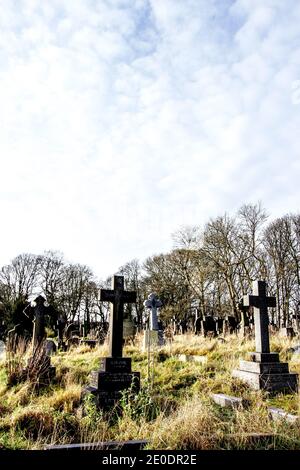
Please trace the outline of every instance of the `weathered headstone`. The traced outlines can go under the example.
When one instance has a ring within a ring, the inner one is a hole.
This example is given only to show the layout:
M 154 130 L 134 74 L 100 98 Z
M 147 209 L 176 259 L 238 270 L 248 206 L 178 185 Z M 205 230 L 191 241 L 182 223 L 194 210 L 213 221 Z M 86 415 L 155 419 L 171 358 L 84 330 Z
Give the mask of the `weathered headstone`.
M 45 351 L 48 356 L 50 356 L 56 353 L 57 349 L 57 345 L 56 345 L 55 341 L 49 338 L 48 340 L 48 337 L 45 341 Z
M 240 368 L 233 371 L 233 376 L 241 379 L 250 385 L 255 390 L 263 389 L 271 393 L 296 391 L 298 387 L 298 375 L 289 373 L 288 363 L 280 363 L 278 353 L 270 353 L 268 318 L 268 308 L 277 306 L 275 297 L 267 297 L 266 292 L 266 282 L 262 281 L 253 281 L 253 294 L 244 296 L 243 301 L 244 305 L 254 307 L 254 315 L 255 335 L 256 351 L 251 353 L 248 361 L 240 360 Z
M 22 344 L 22 340 L 26 342 L 28 341 L 22 336 L 24 332 L 23 326 L 22 326 L 20 322 L 19 324 L 15 325 L 12 329 L 8 331 L 7 335 L 6 346 L 6 350 L 9 352 L 15 353 L 20 345 Z
M 217 334 L 217 327 L 215 319 L 210 315 L 208 315 L 204 317 L 204 318 L 201 322 L 202 329 L 202 333 L 204 337 L 208 337 L 206 336 L 211 335 L 216 338 Z
M 151 293 L 148 297 L 148 299 L 144 302 L 144 306 L 149 310 L 149 315 L 147 325 L 148 323 L 148 328 L 144 332 L 144 338 L 143 349 L 146 350 L 150 346 L 163 346 L 164 342 L 163 331 L 159 329 L 159 324 L 157 312 L 157 309 L 161 307 L 162 303 L 158 297 L 155 293 Z
M 66 350 L 66 345 L 64 339 L 64 335 L 66 324 L 67 322 L 65 317 L 63 314 L 59 314 L 57 320 L 58 341 L 58 348 L 64 350 Z
M 81 339 L 80 341 L 80 345 L 84 345 L 89 347 L 93 349 L 94 348 L 97 346 L 97 340 L 91 339 Z
M 238 330 L 238 321 L 236 317 L 232 315 L 226 315 L 226 317 L 224 323 L 224 334 L 228 334 L 226 333 L 233 334 L 237 334 Z
M 109 340 L 109 357 L 105 357 L 101 359 L 100 368 L 98 371 L 93 371 L 91 375 L 91 384 L 85 389 L 84 394 L 91 393 L 95 398 L 96 405 L 100 408 L 107 409 L 114 405 L 120 399 L 122 392 L 132 386 L 132 390 L 137 393 L 140 387 L 140 372 L 131 372 L 131 358 L 122 358 L 123 334 L 123 322 L 124 304 L 136 302 L 136 292 L 124 291 L 124 276 L 114 276 L 112 282 L 112 290 L 100 289 L 100 301 L 106 301 L 111 302 Z
M 66 342 L 66 347 L 69 351 L 71 348 L 75 348 L 78 347 L 81 343 L 81 338 L 79 336 L 73 335 L 75 336 L 71 336 Z
M 197 318 L 195 320 L 194 328 L 194 332 L 196 335 L 200 335 L 201 333 L 201 328 L 202 318 L 197 316 Z
M 238 308 L 240 312 L 241 316 L 240 327 L 240 335 L 245 338 L 246 337 L 250 338 L 252 330 L 251 332 L 251 330 L 250 311 L 250 307 L 246 305 L 243 304 L 243 300 L 238 303 Z
M 219 335 L 223 333 L 224 327 L 224 320 L 225 322 L 224 318 L 215 317 L 214 320 L 215 318 L 216 327 L 216 331 L 217 335 Z
M 47 315 L 47 308 L 45 305 L 46 300 L 43 296 L 39 295 L 34 301 L 36 305 L 33 307 L 29 304 L 24 310 L 24 314 L 30 318 L 29 312 L 33 310 L 34 319 L 33 320 L 34 324 L 33 333 L 33 350 L 37 347 L 42 343 L 45 338 L 46 333 L 45 332 L 45 315 Z
M 30 304 L 24 309 L 24 314 L 30 318 L 33 311 L 33 319 L 34 325 L 32 347 L 32 356 L 29 358 L 27 367 L 24 371 L 24 375 L 29 374 L 33 371 L 37 378 L 42 381 L 50 381 L 55 375 L 55 367 L 51 366 L 51 362 L 50 357 L 47 351 L 47 344 L 45 338 L 46 334 L 45 327 L 45 317 L 48 313 L 48 308 L 45 304 L 47 299 L 40 295 L 34 300 L 35 304 L 33 308 Z
M 214 402 L 222 407 L 241 408 L 244 406 L 245 402 L 242 398 L 234 397 L 219 393 L 220 394 L 212 394 L 211 397 Z
M 292 339 L 295 337 L 295 333 L 293 328 L 291 327 L 282 327 L 284 328 L 280 328 L 279 333 L 280 336 Z

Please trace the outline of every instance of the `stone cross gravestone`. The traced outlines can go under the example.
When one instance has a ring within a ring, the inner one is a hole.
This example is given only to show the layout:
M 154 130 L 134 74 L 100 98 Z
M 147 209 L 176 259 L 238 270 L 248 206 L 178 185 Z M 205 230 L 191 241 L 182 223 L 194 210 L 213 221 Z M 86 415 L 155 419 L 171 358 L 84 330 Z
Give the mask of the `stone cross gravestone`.
M 131 371 L 131 358 L 122 358 L 123 334 L 123 324 L 124 304 L 136 302 L 136 292 L 124 291 L 124 276 L 114 276 L 112 282 L 112 290 L 104 289 L 100 289 L 100 301 L 107 301 L 111 303 L 110 316 L 109 339 L 109 357 L 101 358 L 100 371 L 93 371 L 91 375 L 91 384 L 85 389 L 84 394 L 91 393 L 95 398 L 95 402 L 98 407 L 103 409 L 107 409 L 115 405 L 117 401 L 121 398 L 122 391 L 132 387 L 133 392 L 138 393 L 140 386 L 140 373 Z
M 144 334 L 144 340 L 143 349 L 145 350 L 151 345 L 156 345 L 161 346 L 164 344 L 163 331 L 159 329 L 158 317 L 157 313 L 157 309 L 161 307 L 162 303 L 158 297 L 155 293 L 151 293 L 146 301 L 144 301 L 144 306 L 149 309 L 148 328 Z
M 266 281 L 253 281 L 252 295 L 245 295 L 243 298 L 243 306 L 254 307 L 254 315 L 255 337 L 256 351 L 250 354 L 249 361 L 240 360 L 240 368 L 233 371 L 233 376 L 239 378 L 247 383 L 254 389 L 263 389 L 271 393 L 282 392 L 290 392 L 298 390 L 298 375 L 289 373 L 288 363 L 280 363 L 279 358 L 279 353 L 270 353 L 269 332 L 268 308 L 277 306 L 275 297 L 268 297 L 266 293 Z
M 150 309 L 149 324 L 149 329 L 152 330 L 158 330 L 158 323 L 157 308 L 159 308 L 162 306 L 162 302 L 160 301 L 155 293 L 151 293 L 148 297 L 148 298 L 149 299 L 144 302 L 144 306 L 149 309 Z
M 238 309 L 241 315 L 240 328 L 240 333 L 242 337 L 248 337 L 248 339 L 251 335 L 251 320 L 250 307 L 245 305 L 244 304 L 243 299 L 241 299 L 241 300 L 238 304 Z
M 45 315 L 47 315 L 47 308 L 49 308 L 45 306 L 46 299 L 40 295 L 34 300 L 35 306 L 33 307 L 29 304 L 23 311 L 26 316 L 30 317 L 29 312 L 33 310 L 34 319 L 33 320 L 34 324 L 33 333 L 33 349 L 40 345 L 45 338 Z
M 32 351 L 32 355 L 29 359 L 27 369 L 23 370 L 25 375 L 30 370 L 35 368 L 39 370 L 39 379 L 50 381 L 55 375 L 55 367 L 51 366 L 51 361 L 49 356 L 49 352 L 47 348 L 45 325 L 45 317 L 48 313 L 48 308 L 45 304 L 47 299 L 40 295 L 34 300 L 35 304 L 33 308 L 30 304 L 23 310 L 24 314 L 30 318 L 33 310 L 33 319 L 34 325 L 33 332 Z
M 112 357 L 122 357 L 123 337 L 123 327 L 124 305 L 126 303 L 132 303 L 136 302 L 136 292 L 128 291 L 124 290 L 124 276 L 114 276 L 112 282 L 112 290 L 105 289 L 101 289 L 100 294 L 100 301 L 107 301 L 111 303 L 109 334 L 109 355 Z
M 64 341 L 64 334 L 67 321 L 64 315 L 63 314 L 59 314 L 57 320 L 58 341 L 58 348 L 64 350 L 66 350 L 66 345 Z
M 268 297 L 266 293 L 266 282 L 262 281 L 253 281 L 253 295 L 245 295 L 243 298 L 243 307 L 254 307 L 254 320 L 255 336 L 256 352 L 264 354 L 265 353 L 270 353 L 269 335 L 269 331 L 268 324 L 269 326 L 268 309 L 270 307 L 276 307 L 276 297 Z

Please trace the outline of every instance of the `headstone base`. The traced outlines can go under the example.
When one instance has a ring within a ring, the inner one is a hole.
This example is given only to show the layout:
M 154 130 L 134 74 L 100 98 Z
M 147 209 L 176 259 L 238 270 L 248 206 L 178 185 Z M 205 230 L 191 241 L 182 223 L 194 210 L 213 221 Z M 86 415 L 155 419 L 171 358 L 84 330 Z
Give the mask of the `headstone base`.
M 252 362 L 257 362 L 270 363 L 279 362 L 279 354 L 277 353 L 266 353 L 250 352 L 249 354 L 249 358 L 248 360 Z
M 280 393 L 278 392 L 288 393 L 297 392 L 298 388 L 298 374 L 289 373 L 288 363 L 279 363 L 279 357 L 277 353 L 250 353 L 250 361 L 240 360 L 240 369 L 232 371 L 232 376 L 240 379 L 247 383 L 253 390 L 264 390 L 273 393 Z
M 133 393 L 138 393 L 140 389 L 140 372 L 131 372 L 131 358 L 118 358 L 106 357 L 101 359 L 100 369 L 91 373 L 91 381 L 89 386 L 84 389 L 83 395 L 91 394 L 95 397 L 95 402 L 97 407 L 105 410 L 115 406 L 121 398 L 124 390 L 131 388 Z
M 239 408 L 241 408 L 240 409 L 249 405 L 249 401 L 248 403 L 247 400 L 241 398 L 229 396 L 224 394 L 212 394 L 211 397 L 214 402 L 222 407 Z
M 294 415 L 286 412 L 285 410 L 278 408 L 272 407 L 270 407 L 268 408 L 269 414 L 273 420 L 285 420 L 286 422 L 294 424 L 294 423 L 298 423 L 300 422 L 300 418 L 298 415 Z

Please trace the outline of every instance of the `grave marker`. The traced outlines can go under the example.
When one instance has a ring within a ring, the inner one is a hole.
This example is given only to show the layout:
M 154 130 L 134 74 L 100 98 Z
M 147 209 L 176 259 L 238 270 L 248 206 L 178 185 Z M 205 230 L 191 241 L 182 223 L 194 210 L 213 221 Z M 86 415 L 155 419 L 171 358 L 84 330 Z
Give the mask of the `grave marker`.
M 243 298 L 243 307 L 254 307 L 254 318 L 255 336 L 256 352 L 261 353 L 270 353 L 269 336 L 269 332 L 268 307 L 276 307 L 276 297 L 268 297 L 266 294 L 266 282 L 262 281 L 253 281 L 253 295 L 245 295 Z
M 148 297 L 148 299 L 144 301 L 144 305 L 149 311 L 148 325 L 148 329 L 145 330 L 144 335 L 144 340 L 143 349 L 146 350 L 150 345 L 159 346 L 164 345 L 163 330 L 159 330 L 159 324 L 158 320 L 157 309 L 161 307 L 162 303 L 158 297 L 155 293 L 151 293 Z
M 40 295 L 34 300 L 35 306 L 33 307 L 29 304 L 23 311 L 26 316 L 30 318 L 30 313 L 28 316 L 28 313 L 33 311 L 34 320 L 33 318 L 34 325 L 33 332 L 33 350 L 40 345 L 45 338 L 45 315 L 47 315 L 47 311 L 48 307 L 45 306 L 46 299 Z
M 45 321 L 45 317 L 48 313 L 48 307 L 45 306 L 46 300 L 43 296 L 39 295 L 34 301 L 35 305 L 33 306 L 29 304 L 24 310 L 23 313 L 29 318 L 33 317 L 34 326 L 33 330 L 32 353 L 31 357 L 29 358 L 27 368 L 24 369 L 24 376 L 29 376 L 34 375 L 39 383 L 49 383 L 54 378 L 56 369 L 51 364 L 49 345 L 46 340 Z
M 243 301 L 244 306 L 250 306 L 254 307 L 254 316 L 255 336 L 256 352 L 250 353 L 248 361 L 240 360 L 240 368 L 233 371 L 233 376 L 241 379 L 248 383 L 252 388 L 257 390 L 262 389 L 273 393 L 280 392 L 288 392 L 297 391 L 298 387 L 298 375 L 289 373 L 288 363 L 280 363 L 278 353 L 270 353 L 268 318 L 268 307 L 276 307 L 276 298 L 266 296 L 266 282 L 262 281 L 253 281 L 253 294 L 244 296 Z
M 123 325 L 124 303 L 132 303 L 136 301 L 136 292 L 129 292 L 124 290 L 124 276 L 114 276 L 112 282 L 112 290 L 105 289 L 101 289 L 100 294 L 100 301 L 111 301 L 110 322 L 110 328 L 109 357 L 101 358 L 100 369 L 91 373 L 91 384 L 85 389 L 84 393 L 91 393 L 95 398 L 96 405 L 100 408 L 107 409 L 114 405 L 120 399 L 122 391 L 132 387 L 133 391 L 137 393 L 140 387 L 140 372 L 131 372 L 131 358 L 122 358 L 123 334 Z
M 112 282 L 112 290 L 106 289 L 101 289 L 100 294 L 100 301 L 107 301 L 111 303 L 110 320 L 110 324 L 109 329 L 110 333 L 109 348 L 109 355 L 112 357 L 122 357 L 123 335 L 123 328 L 124 306 L 125 303 L 136 303 L 136 292 L 124 290 L 124 276 L 114 276 Z
M 222 407 L 239 408 L 243 408 L 247 403 L 241 398 L 229 396 L 228 395 L 219 393 L 220 394 L 211 394 L 211 397 L 213 401 L 217 404 Z

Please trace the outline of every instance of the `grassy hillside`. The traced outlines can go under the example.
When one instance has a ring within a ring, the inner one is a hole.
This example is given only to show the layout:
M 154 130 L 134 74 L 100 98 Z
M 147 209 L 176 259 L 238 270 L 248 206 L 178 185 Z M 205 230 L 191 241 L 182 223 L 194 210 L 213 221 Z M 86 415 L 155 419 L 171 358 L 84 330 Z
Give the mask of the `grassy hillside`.
M 125 348 L 124 355 L 133 358 L 133 371 L 141 371 L 142 389 L 138 396 L 124 395 L 122 402 L 122 416 L 113 410 L 107 415 L 97 411 L 91 400 L 86 400 L 84 414 L 80 398 L 82 389 L 89 381 L 89 373 L 99 367 L 99 358 L 107 354 L 106 345 L 93 350 L 83 346 L 52 357 L 52 364 L 56 366 L 56 378 L 50 386 L 39 391 L 28 382 L 8 387 L 4 360 L 0 363 L 0 448 L 17 449 L 41 449 L 47 444 L 55 444 L 114 440 L 149 439 L 149 449 L 230 449 L 257 448 L 300 449 L 300 424 L 290 424 L 270 420 L 267 410 L 268 405 L 277 406 L 295 414 L 300 414 L 299 394 L 285 395 L 269 398 L 266 393 L 251 391 L 245 384 L 231 377 L 231 372 L 238 364 L 240 358 L 245 358 L 246 352 L 254 350 L 254 342 L 241 340 L 235 337 L 227 337 L 224 343 L 218 339 L 206 339 L 192 335 L 176 336 L 174 342 L 153 354 L 152 367 L 148 370 L 147 353 L 141 351 L 140 343 Z M 292 355 L 287 350 L 298 341 L 291 341 L 273 336 L 271 340 L 271 351 L 279 351 L 281 360 L 290 362 L 290 370 L 300 374 L 300 355 Z M 225 393 L 249 400 L 250 406 L 246 409 L 238 410 L 224 409 L 213 403 L 210 397 L 210 393 Z M 181 362 L 176 356 L 181 354 L 197 354 L 207 356 L 207 363 Z M 258 442 L 249 437 L 249 433 L 265 433 L 275 435 L 270 439 Z

